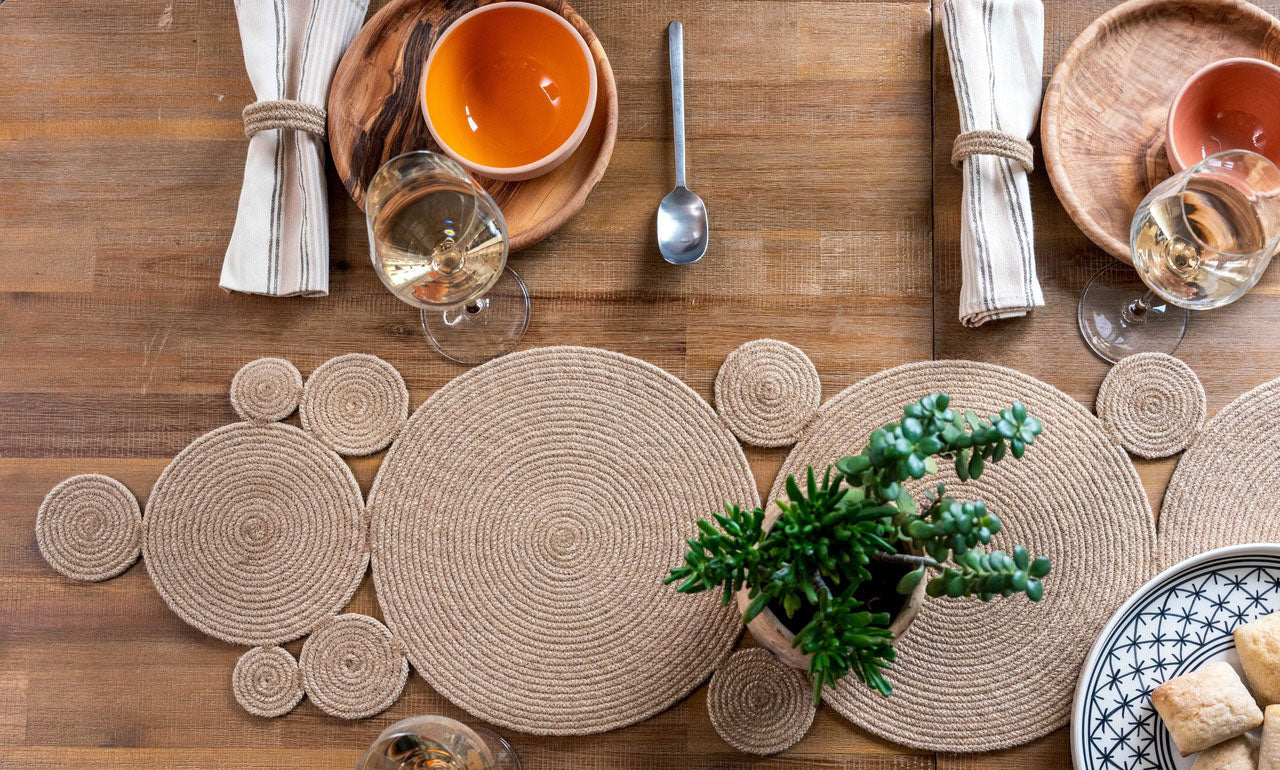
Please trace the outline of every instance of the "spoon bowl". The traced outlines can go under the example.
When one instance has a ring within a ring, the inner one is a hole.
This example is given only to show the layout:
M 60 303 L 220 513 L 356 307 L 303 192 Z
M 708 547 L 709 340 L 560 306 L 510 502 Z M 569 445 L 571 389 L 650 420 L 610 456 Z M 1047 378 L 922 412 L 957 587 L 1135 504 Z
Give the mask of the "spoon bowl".
M 704 257 L 708 244 L 708 219 L 704 203 L 698 194 L 679 184 L 661 200 L 657 215 L 657 236 L 660 252 L 668 263 L 680 265 L 692 264 Z

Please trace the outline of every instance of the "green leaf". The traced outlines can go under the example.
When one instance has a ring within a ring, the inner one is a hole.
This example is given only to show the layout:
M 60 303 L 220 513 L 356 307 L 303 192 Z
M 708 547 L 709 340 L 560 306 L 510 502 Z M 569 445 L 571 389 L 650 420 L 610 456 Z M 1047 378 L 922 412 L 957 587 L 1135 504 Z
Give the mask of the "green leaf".
M 925 568 L 922 564 L 921 566 L 905 574 L 900 580 L 897 585 L 897 592 L 904 595 L 909 594 L 913 591 L 920 582 L 925 572 Z
M 836 469 L 846 476 L 852 476 L 862 472 L 869 468 L 871 464 L 870 460 L 864 455 L 858 455 L 841 458 L 836 464 Z
M 968 475 L 970 479 L 977 479 L 982 475 L 985 465 L 984 461 L 981 454 L 975 453 L 968 464 Z
M 1050 560 L 1046 557 L 1042 556 L 1036 558 L 1031 564 L 1028 570 L 1029 574 L 1032 578 L 1042 578 L 1049 574 L 1051 567 Z
M 1014 548 L 1012 553 L 1015 565 L 1021 570 L 1028 570 L 1030 562 L 1030 556 L 1028 550 L 1023 546 L 1019 545 Z
M 969 465 L 969 461 L 964 450 L 961 450 L 956 452 L 955 467 L 955 471 L 960 481 L 968 481 L 970 477 Z
M 743 616 L 744 623 L 748 623 L 761 613 L 767 606 L 771 599 L 771 595 L 767 593 L 762 593 L 750 602 Z
M 942 596 L 945 592 L 946 581 L 943 577 L 939 576 L 930 580 L 926 585 L 926 595 L 936 598 Z
M 1043 586 L 1041 582 L 1037 580 L 1030 580 L 1027 586 L 1026 592 L 1029 599 L 1034 602 L 1037 602 L 1041 600 L 1043 596 Z
M 968 411 L 964 413 L 964 418 L 969 427 L 973 431 L 981 431 L 982 425 L 976 413 L 972 411 Z

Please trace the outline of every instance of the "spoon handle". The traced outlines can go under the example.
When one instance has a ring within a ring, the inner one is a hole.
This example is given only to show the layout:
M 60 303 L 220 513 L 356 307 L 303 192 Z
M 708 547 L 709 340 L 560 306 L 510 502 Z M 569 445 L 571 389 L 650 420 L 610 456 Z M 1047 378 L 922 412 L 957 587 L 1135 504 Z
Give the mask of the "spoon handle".
M 674 20 L 668 27 L 669 37 L 669 55 L 672 98 L 672 107 L 674 126 L 674 147 L 676 171 L 676 185 L 686 187 L 684 104 L 682 23 Z

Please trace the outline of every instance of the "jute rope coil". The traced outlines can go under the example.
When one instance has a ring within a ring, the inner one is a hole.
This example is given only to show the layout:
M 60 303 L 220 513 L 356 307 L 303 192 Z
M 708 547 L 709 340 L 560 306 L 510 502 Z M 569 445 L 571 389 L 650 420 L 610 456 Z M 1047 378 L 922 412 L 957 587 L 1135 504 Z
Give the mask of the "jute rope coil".
M 262 717 L 274 717 L 283 715 L 291 710 L 301 701 L 303 694 L 302 678 L 297 661 L 286 649 L 276 646 L 253 647 L 238 659 L 232 675 L 232 690 L 237 702 L 249 713 Z
M 1274 492 L 1280 480 L 1280 392 L 1280 379 L 1263 384 L 1238 397 L 1210 420 L 1180 460 L 1166 490 L 1160 516 L 1161 567 L 1168 566 L 1195 554 L 1228 545 L 1259 542 L 1280 542 L 1280 516 L 1276 515 Z
M 728 743 L 743 752 L 760 755 L 770 755 L 786 750 L 803 738 L 811 726 L 816 711 L 809 682 L 799 670 L 786 666 L 765 650 L 757 648 L 737 651 L 718 668 L 712 677 L 708 693 L 708 711 L 714 729 Z
M 234 423 L 201 436 L 179 454 L 161 474 L 148 501 L 144 521 L 143 550 L 145 565 L 161 595 L 180 618 L 207 634 L 234 643 L 250 645 L 278 644 L 303 636 L 346 604 L 358 587 L 367 563 L 366 524 L 359 485 L 347 465 L 312 436 L 286 423 Z
M 741 631 L 740 617 L 711 593 L 682 596 L 660 581 L 680 561 L 696 519 L 719 510 L 725 501 L 757 506 L 758 492 L 742 449 L 705 401 L 669 373 L 635 358 L 591 348 L 551 347 L 510 354 L 469 371 L 448 383 L 417 410 L 384 461 L 370 494 L 374 582 L 388 625 L 406 644 L 409 659 L 435 690 L 483 720 L 518 731 L 541 734 L 590 734 L 632 724 L 663 710 L 701 684 L 729 651 Z
M 791 344 L 773 339 L 758 339 L 744 344 L 731 352 L 720 369 L 715 381 L 715 406 L 735 435 L 745 443 L 762 447 L 793 445 L 821 402 L 821 384 L 816 368 L 805 353 Z
M 400 373 L 387 362 L 375 356 L 357 353 L 338 356 L 322 364 L 307 378 L 300 409 L 301 425 L 340 454 L 358 456 L 370 454 L 384 448 L 394 440 L 403 426 L 408 413 L 408 393 Z
M 242 112 L 245 137 L 249 138 L 262 131 L 276 129 L 296 130 L 310 134 L 322 139 L 326 137 L 327 123 L 327 115 L 323 108 L 306 103 L 292 100 L 264 100 L 247 105 Z
M 139 505 L 133 494 L 119 481 L 101 474 L 86 474 L 71 477 L 58 484 L 48 493 L 37 512 L 36 521 L 36 538 L 41 555 L 52 568 L 66 576 L 81 581 L 102 581 L 118 575 L 128 569 L 139 557 L 142 525 Z
M 230 399 L 234 410 L 244 421 L 267 422 L 283 420 L 297 410 L 303 391 L 303 381 L 300 373 L 292 363 L 282 358 L 262 358 L 245 364 L 234 376 L 230 389 Z
M 987 155 L 1007 158 L 1016 162 L 1029 174 L 1034 170 L 1034 153 L 1032 145 L 1024 138 L 998 131 L 984 130 L 976 130 L 960 134 L 954 141 L 951 159 L 954 167 L 961 168 L 964 160 L 975 155 Z
M 1123 359 L 1113 367 L 1102 382 L 1097 398 L 1096 409 L 1099 416 L 1115 433 L 1122 446 L 1136 456 L 1151 459 L 1169 456 L 1185 449 L 1204 422 L 1206 411 L 1206 395 L 1198 377 L 1190 367 L 1180 360 L 1163 353 L 1139 353 Z
M 1086 652 L 1112 611 L 1150 574 L 1155 542 L 1154 522 L 1141 482 L 1126 453 L 1109 438 L 1101 422 L 1070 397 L 1047 384 L 1010 369 L 965 360 L 913 363 L 884 371 L 854 385 L 825 403 L 777 477 L 769 499 L 783 496 L 786 475 L 801 475 L 809 464 L 820 469 L 849 452 L 861 449 L 872 430 L 902 417 L 902 406 L 931 392 L 948 392 L 955 407 L 988 415 L 1018 399 L 1045 424 L 1044 432 L 1022 459 L 989 464 L 979 481 L 959 484 L 945 462 L 939 478 L 948 484 L 948 493 L 960 499 L 983 499 L 1006 525 L 992 545 L 1002 548 L 1024 543 L 1033 553 L 1048 555 L 1054 564 L 1041 603 L 1015 597 L 983 604 L 975 599 L 927 601 L 914 623 L 896 643 L 897 662 L 886 672 L 895 689 L 887 699 L 850 677 L 824 695 L 827 702 L 855 724 L 898 743 L 932 751 L 975 752 L 1017 746 L 1067 724 L 1076 680 Z M 911 488 L 917 499 L 939 477 L 927 477 Z
M 332 619 L 312 634 L 303 645 L 300 660 L 303 687 L 309 699 L 324 712 L 343 719 L 359 719 L 375 715 L 390 706 L 402 692 L 408 673 L 408 664 L 400 643 L 382 623 L 371 617 L 358 614 L 345 614 Z

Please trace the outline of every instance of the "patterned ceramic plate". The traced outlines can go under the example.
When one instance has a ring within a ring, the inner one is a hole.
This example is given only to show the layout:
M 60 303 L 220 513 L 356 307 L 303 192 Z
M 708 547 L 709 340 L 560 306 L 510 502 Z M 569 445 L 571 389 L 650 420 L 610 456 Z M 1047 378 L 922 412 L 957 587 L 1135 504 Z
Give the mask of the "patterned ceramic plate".
M 1184 770 L 1191 767 L 1194 758 L 1180 758 L 1168 732 L 1151 705 L 1150 694 L 1160 683 L 1216 660 L 1225 660 L 1240 669 L 1231 634 L 1234 627 L 1280 609 L 1280 545 L 1257 544 L 1226 547 L 1195 556 L 1170 568 L 1146 584 L 1113 615 L 1087 657 L 1076 692 L 1072 718 L 1072 753 L 1076 770 Z

